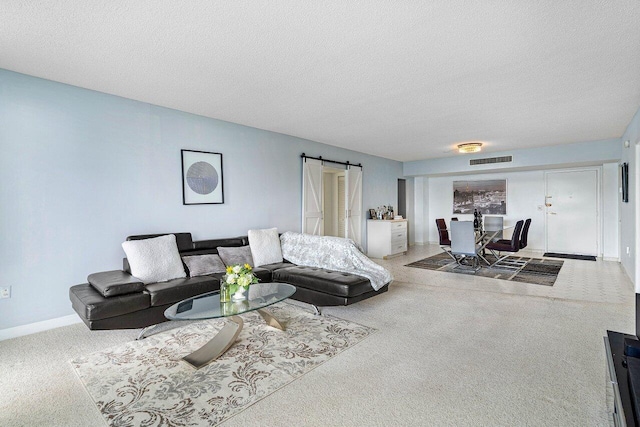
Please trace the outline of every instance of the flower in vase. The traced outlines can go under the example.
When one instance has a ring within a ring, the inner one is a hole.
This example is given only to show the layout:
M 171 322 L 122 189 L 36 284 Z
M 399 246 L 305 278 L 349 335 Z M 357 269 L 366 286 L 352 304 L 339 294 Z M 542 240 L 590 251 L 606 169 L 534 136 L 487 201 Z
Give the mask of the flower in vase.
M 235 294 L 241 288 L 248 288 L 251 284 L 258 283 L 259 280 L 253 273 L 252 267 L 248 264 L 241 265 L 237 264 L 238 265 L 227 266 L 225 275 L 223 278 L 224 282 L 228 285 L 230 295 Z

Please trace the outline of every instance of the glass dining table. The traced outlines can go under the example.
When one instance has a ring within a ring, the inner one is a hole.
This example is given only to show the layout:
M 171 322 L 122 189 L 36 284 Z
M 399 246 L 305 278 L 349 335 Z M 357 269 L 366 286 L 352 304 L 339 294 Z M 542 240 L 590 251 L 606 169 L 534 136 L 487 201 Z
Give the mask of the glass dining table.
M 515 224 L 510 226 L 505 226 L 501 228 L 492 230 L 476 230 L 476 242 L 479 246 L 477 248 L 477 254 L 480 259 L 485 262 L 489 266 L 493 265 L 486 259 L 486 254 L 485 249 L 488 244 L 504 238 L 507 236 L 511 237 Z

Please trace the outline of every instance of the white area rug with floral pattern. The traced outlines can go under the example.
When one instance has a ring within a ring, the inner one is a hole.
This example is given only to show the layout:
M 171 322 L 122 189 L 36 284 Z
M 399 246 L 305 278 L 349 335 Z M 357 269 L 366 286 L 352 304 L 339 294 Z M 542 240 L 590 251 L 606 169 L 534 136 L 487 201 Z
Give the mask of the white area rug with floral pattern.
M 219 319 L 197 322 L 83 357 L 71 361 L 80 379 L 109 426 L 176 426 L 215 425 L 238 413 L 374 333 L 375 329 L 330 316 L 316 316 L 304 309 L 287 303 L 280 303 L 268 308 L 284 324 L 287 330 L 281 331 L 268 326 L 256 312 L 243 314 L 244 326 L 234 346 L 218 359 L 197 370 L 180 359 L 209 341 L 229 320 Z

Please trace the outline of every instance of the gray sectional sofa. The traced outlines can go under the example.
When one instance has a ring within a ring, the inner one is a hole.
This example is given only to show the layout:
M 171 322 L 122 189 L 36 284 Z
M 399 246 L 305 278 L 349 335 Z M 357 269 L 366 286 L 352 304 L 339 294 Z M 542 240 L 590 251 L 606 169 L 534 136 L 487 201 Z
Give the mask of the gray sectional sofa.
M 194 277 L 189 277 L 188 269 L 185 264 L 186 277 L 162 282 L 146 284 L 131 275 L 131 270 L 126 258 L 122 261 L 124 269 L 90 274 L 86 283 L 70 287 L 69 295 L 73 308 L 88 327 L 93 330 L 142 328 L 166 321 L 164 311 L 173 304 L 190 297 L 219 289 L 223 272 Z M 369 280 L 361 276 L 312 267 L 295 265 L 286 261 L 257 267 L 253 271 L 262 282 L 283 282 L 296 286 L 297 291 L 291 298 L 317 306 L 348 305 L 387 291 L 388 284 L 377 291 L 373 289 Z M 147 239 L 170 234 L 175 234 L 178 250 L 181 256 L 217 254 L 219 247 L 240 247 L 249 245 L 247 236 L 231 238 L 193 241 L 190 233 L 166 233 L 162 234 L 129 236 L 126 241 Z

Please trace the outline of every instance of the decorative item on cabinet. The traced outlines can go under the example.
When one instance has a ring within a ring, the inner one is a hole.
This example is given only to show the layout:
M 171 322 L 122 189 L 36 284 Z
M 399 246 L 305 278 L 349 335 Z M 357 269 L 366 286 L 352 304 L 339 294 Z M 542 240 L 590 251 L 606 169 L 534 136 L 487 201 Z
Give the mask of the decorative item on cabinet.
M 369 209 L 369 212 L 371 219 L 378 220 L 391 220 L 395 218 L 393 206 L 389 206 L 383 205 L 385 206 L 380 206 L 374 209 Z

